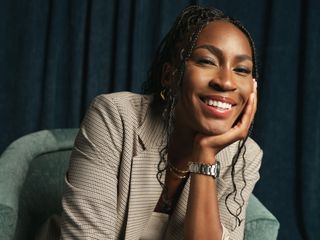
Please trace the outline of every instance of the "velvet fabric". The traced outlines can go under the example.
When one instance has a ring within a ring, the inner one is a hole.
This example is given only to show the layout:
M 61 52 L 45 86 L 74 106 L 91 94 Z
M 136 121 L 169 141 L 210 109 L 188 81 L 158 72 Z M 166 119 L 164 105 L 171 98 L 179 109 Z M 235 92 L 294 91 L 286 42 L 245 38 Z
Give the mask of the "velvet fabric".
M 0 187 L 1 191 L 0 200 L 0 240 L 23 240 L 34 239 L 36 233 L 49 216 L 61 213 L 61 201 L 63 189 L 64 178 L 68 165 L 70 155 L 77 129 L 58 129 L 54 130 L 45 130 L 30 134 L 23 137 L 12 143 L 0 157 Z M 245 226 L 245 240 L 276 240 L 279 227 L 279 223 L 275 217 L 270 213 L 254 195 L 251 195 L 247 211 L 247 222 Z
M 4 152 L 0 158 L 0 240 L 23 239 L 34 239 L 35 230 L 53 213 L 60 213 L 61 209 L 61 197 L 64 183 L 63 179 L 68 165 L 68 161 L 73 144 L 77 129 L 73 129 L 49 131 L 45 130 L 22 137 L 12 143 Z
M 196 3 L 218 7 L 241 21 L 252 34 L 256 44 L 260 74 L 258 81 L 259 102 L 255 122 L 253 137 L 264 150 L 264 158 L 261 171 L 261 178 L 254 192 L 280 221 L 281 225 L 279 239 L 320 239 L 320 233 L 320 106 L 319 101 L 320 89 L 317 58 L 320 54 L 320 2 L 316 0 L 244 0 L 240 1 L 204 0 L 199 1 L 183 0 L 159 0 L 155 1 L 139 0 L 82 1 L 74 0 L 2 0 L 0 10 L 0 124 L 1 128 L 0 153 L 15 139 L 28 133 L 42 129 L 79 127 L 80 122 L 89 103 L 97 94 L 122 90 L 140 91 L 140 85 L 144 81 L 157 45 L 183 7 Z

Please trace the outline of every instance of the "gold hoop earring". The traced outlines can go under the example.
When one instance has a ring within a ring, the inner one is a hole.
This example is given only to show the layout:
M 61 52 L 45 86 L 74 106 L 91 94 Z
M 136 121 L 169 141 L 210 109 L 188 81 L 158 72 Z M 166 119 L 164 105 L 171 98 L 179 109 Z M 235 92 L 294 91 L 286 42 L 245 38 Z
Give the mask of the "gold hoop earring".
M 162 89 L 164 90 L 161 90 L 160 95 L 161 99 L 164 101 L 166 101 L 165 92 L 166 94 L 166 89 Z

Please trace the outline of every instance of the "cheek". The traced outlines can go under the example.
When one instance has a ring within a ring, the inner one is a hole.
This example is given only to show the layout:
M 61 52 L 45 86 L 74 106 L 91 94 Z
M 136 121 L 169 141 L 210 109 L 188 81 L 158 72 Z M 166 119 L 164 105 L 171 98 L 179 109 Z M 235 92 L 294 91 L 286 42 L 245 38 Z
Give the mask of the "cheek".
M 183 80 L 182 85 L 181 91 L 182 90 L 181 94 L 183 99 L 187 98 L 191 98 L 191 97 L 196 90 L 197 88 L 195 79 L 190 73 L 189 75 L 186 71 L 185 76 Z
M 190 64 L 191 65 L 187 66 L 184 76 L 182 87 L 183 91 L 187 92 L 188 93 L 201 91 L 205 86 L 205 85 L 208 81 L 209 78 L 204 70 L 203 72 L 196 67 Z

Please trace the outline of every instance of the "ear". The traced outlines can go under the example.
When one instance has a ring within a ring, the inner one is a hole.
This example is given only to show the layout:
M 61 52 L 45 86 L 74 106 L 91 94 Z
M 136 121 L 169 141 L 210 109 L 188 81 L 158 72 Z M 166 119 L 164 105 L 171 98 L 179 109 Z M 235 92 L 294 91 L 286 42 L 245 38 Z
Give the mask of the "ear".
M 171 65 L 172 64 L 166 63 L 163 65 L 161 77 L 161 83 L 163 87 L 170 88 L 173 86 L 173 82 L 172 73 L 173 69 Z

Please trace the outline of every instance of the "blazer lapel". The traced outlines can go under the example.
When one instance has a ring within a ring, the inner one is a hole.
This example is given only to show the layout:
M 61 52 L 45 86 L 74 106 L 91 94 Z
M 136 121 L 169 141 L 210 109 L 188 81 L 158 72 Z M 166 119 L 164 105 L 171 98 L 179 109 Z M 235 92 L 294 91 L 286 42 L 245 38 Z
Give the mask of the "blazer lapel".
M 190 183 L 190 178 L 188 178 L 187 182 L 186 182 L 184 187 L 179 198 L 175 208 L 169 220 L 167 229 L 165 239 L 179 239 L 179 240 L 183 238 L 184 224 L 185 214 L 186 216 L 187 205 L 189 193 Z
M 143 231 L 144 228 L 147 223 L 150 216 L 153 211 L 161 193 L 162 189 L 156 178 L 157 170 L 157 159 L 159 159 L 159 150 L 153 150 L 149 151 L 145 151 L 133 158 L 132 172 L 131 179 L 129 200 L 127 225 L 126 232 L 126 239 L 138 239 Z
M 162 147 L 163 136 L 163 126 L 160 119 L 155 118 L 152 116 L 150 111 L 147 111 L 145 119 L 141 127 L 137 130 L 138 134 L 139 142 L 144 150 L 133 157 L 132 164 L 132 168 L 130 186 L 130 190 L 128 206 L 128 213 L 125 239 L 139 239 L 152 213 L 161 194 L 162 189 L 156 178 L 157 171 L 157 167 L 160 157 L 159 153 Z

